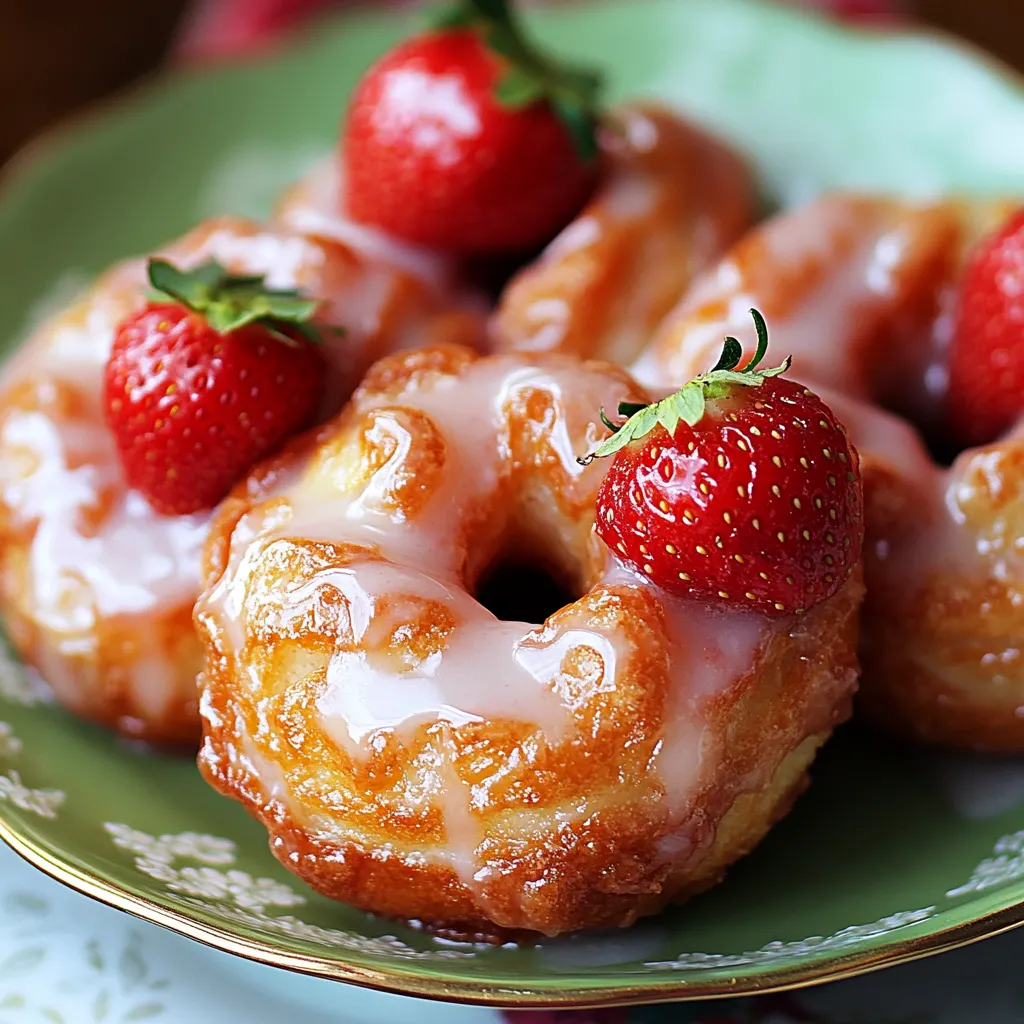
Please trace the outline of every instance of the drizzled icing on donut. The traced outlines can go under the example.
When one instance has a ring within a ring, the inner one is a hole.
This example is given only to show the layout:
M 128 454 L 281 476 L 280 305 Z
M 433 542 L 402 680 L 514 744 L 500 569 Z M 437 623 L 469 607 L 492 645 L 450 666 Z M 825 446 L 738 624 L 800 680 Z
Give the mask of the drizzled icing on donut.
M 134 261 L 113 272 L 82 304 L 33 337 L 9 368 L 5 378 L 8 400 L 0 430 L 4 451 L 14 459 L 4 461 L 3 498 L 16 523 L 36 529 L 31 551 L 36 606 L 42 619 L 58 629 L 73 628 L 73 616 L 88 613 L 88 606 L 61 607 L 60 590 L 86 582 L 99 614 L 137 613 L 179 603 L 195 594 L 199 583 L 199 554 L 209 513 L 180 517 L 156 516 L 140 496 L 126 489 L 101 406 L 103 370 L 118 322 L 147 299 L 143 263 Z M 299 237 L 274 235 L 228 222 L 197 232 L 170 250 L 173 256 L 190 266 L 212 256 L 242 270 L 266 272 L 271 287 L 294 287 L 322 269 L 325 257 L 321 248 Z M 24 408 L 10 390 L 21 382 Z
M 0 495 L 12 541 L 8 543 L 4 586 L 7 598 L 32 635 L 23 654 L 43 672 L 63 700 L 98 717 L 107 717 L 104 674 L 116 671 L 140 718 L 151 720 L 147 734 L 159 735 L 162 707 L 176 698 L 194 704 L 190 677 L 199 653 L 187 630 L 188 610 L 200 588 L 200 557 L 210 513 L 176 517 L 157 516 L 139 494 L 127 489 L 102 406 L 104 368 L 118 323 L 147 300 L 144 262 L 132 260 L 107 274 L 76 307 L 37 331 L 6 368 L 0 414 Z M 444 307 L 389 266 L 369 263 L 345 247 L 226 218 L 205 224 L 163 252 L 174 263 L 187 268 L 213 258 L 236 272 L 264 275 L 270 288 L 295 288 L 325 299 L 324 318 L 347 327 L 346 335 L 327 338 L 328 372 L 324 413 L 335 411 L 372 359 L 403 344 L 432 339 L 438 329 L 458 340 L 472 340 L 477 327 L 471 317 L 443 321 Z
M 1009 212 L 1005 202 L 916 205 L 895 200 L 834 194 L 772 219 L 746 237 L 718 266 L 706 274 L 674 311 L 633 371 L 650 386 L 671 387 L 712 366 L 723 334 L 735 334 L 752 349 L 749 308 L 762 308 L 771 327 L 770 359 L 793 355 L 793 375 L 815 387 L 840 417 L 869 467 L 895 475 L 913 498 L 918 520 L 913 534 L 897 538 L 876 531 L 869 539 L 880 570 L 894 581 L 918 580 L 929 572 L 952 567 L 981 578 L 993 570 L 985 542 L 964 529 L 960 497 L 972 488 L 968 463 L 983 474 L 977 455 L 967 453 L 949 473 L 935 464 L 911 423 L 876 406 L 875 396 L 899 388 L 901 404 L 925 425 L 939 421 L 942 414 L 944 345 L 948 343 L 950 296 L 955 294 L 956 272 L 965 251 Z
M 166 519 L 155 515 L 141 496 L 125 489 L 113 443 L 103 421 L 100 401 L 103 368 L 118 320 L 144 301 L 144 278 L 140 264 L 121 267 L 83 303 L 31 339 L 7 370 L 5 399 L 0 414 L 0 497 L 7 512 L 9 534 L 25 545 L 24 560 L 5 566 L 6 599 L 38 630 L 39 638 L 29 656 L 60 697 L 74 706 L 88 703 L 87 684 L 74 663 L 97 649 L 103 619 L 117 624 L 136 623 L 124 670 L 142 714 L 158 717 L 178 695 L 173 672 L 159 654 L 163 641 L 150 619 L 189 603 L 200 586 L 199 562 L 208 514 Z
M 401 269 L 439 290 L 450 286 L 454 278 L 454 263 L 438 254 L 409 243 L 400 241 L 377 228 L 354 221 L 342 208 L 343 189 L 342 166 L 334 156 L 324 159 L 300 182 L 285 193 L 276 211 L 277 220 L 289 229 L 305 234 L 336 240 L 374 262 Z
M 737 239 L 753 218 L 753 189 L 749 174 L 741 162 L 717 140 L 667 112 L 656 108 L 627 107 L 615 112 L 616 128 L 603 141 L 606 170 L 602 185 L 581 213 L 549 244 L 539 259 L 518 273 L 503 293 L 491 324 L 498 350 L 571 352 L 626 364 L 647 343 L 654 329 L 695 276 Z
M 611 640 L 588 630 L 565 630 L 551 644 L 540 641 L 528 623 L 498 622 L 462 591 L 405 568 L 386 563 L 365 563 L 321 574 L 316 583 L 336 586 L 349 600 L 353 621 L 358 621 L 357 650 L 336 652 L 327 669 L 327 685 L 318 705 L 328 732 L 339 744 L 358 756 L 369 739 L 380 729 L 395 729 L 407 738 L 422 722 L 442 720 L 456 726 L 471 722 L 528 718 L 555 744 L 563 738 L 568 724 L 559 695 L 546 685 L 557 674 L 565 654 L 578 643 L 596 648 L 611 678 L 618 660 Z M 376 655 L 372 632 L 386 633 L 401 622 L 401 604 L 395 617 L 375 611 L 380 600 L 412 594 L 445 603 L 454 611 L 458 624 L 443 652 L 434 652 L 408 672 L 395 672 L 395 665 Z M 481 686 L 480 671 L 487 664 L 487 683 Z
M 339 423 L 323 432 L 307 459 L 283 471 L 233 527 L 225 566 L 197 607 L 197 622 L 215 641 L 230 671 L 259 689 L 270 684 L 258 666 L 256 636 L 291 636 L 342 606 L 344 627 L 335 638 L 315 705 L 317 726 L 356 763 L 370 757 L 387 733 L 411 744 L 423 726 L 447 722 L 451 729 L 429 732 L 436 756 L 430 778 L 420 781 L 443 814 L 446 838 L 440 856 L 484 904 L 490 871 L 480 854 L 482 790 L 464 783 L 453 761 L 458 729 L 471 723 L 515 722 L 539 731 L 538 743 L 554 748 L 575 738 L 578 694 L 566 667 L 583 659 L 600 666 L 588 679 L 587 692 L 618 687 L 635 668 L 638 628 L 669 639 L 671 694 L 661 736 L 648 769 L 663 795 L 666 834 L 678 832 L 673 857 L 689 847 L 691 802 L 704 766 L 706 706 L 750 674 L 758 651 L 773 631 L 766 619 L 746 613 L 721 613 L 666 597 L 614 562 L 592 535 L 593 499 L 604 470 L 575 462 L 597 436 L 596 410 L 615 407 L 632 386 L 616 371 L 562 357 L 506 357 L 474 361 L 451 372 L 413 374 L 391 386 L 364 385 Z M 537 552 L 592 594 L 557 613 L 544 625 L 499 620 L 469 594 L 482 572 L 511 545 L 525 557 Z M 644 592 L 654 601 L 648 623 L 602 622 L 594 601 L 624 588 Z M 269 574 L 300 545 L 330 543 L 336 553 L 271 584 Z M 425 602 L 445 624 L 443 641 L 413 644 Z M 589 813 L 584 805 L 564 811 L 569 822 Z M 301 799 L 285 800 L 301 818 Z
M 639 380 L 660 386 L 684 381 L 715 363 L 724 333 L 738 337 L 752 351 L 755 343 L 749 308 L 761 309 L 770 327 L 770 355 L 792 355 L 796 376 L 864 399 L 870 392 L 869 369 L 877 354 L 879 326 L 892 317 L 892 310 L 910 304 L 923 276 L 934 272 L 941 248 L 954 242 L 950 218 L 944 210 L 858 196 L 831 196 L 777 216 L 749 234 L 720 263 L 696 282 L 633 368 Z

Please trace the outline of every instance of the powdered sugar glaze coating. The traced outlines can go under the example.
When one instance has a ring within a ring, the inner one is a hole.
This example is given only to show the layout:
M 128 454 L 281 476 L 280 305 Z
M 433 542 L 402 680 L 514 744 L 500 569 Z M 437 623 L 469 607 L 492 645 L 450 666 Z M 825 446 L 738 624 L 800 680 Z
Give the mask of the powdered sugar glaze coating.
M 753 222 L 756 206 L 753 179 L 739 156 L 711 135 L 664 109 L 652 106 L 627 106 L 616 111 L 602 139 L 603 178 L 592 199 L 535 260 L 519 272 L 504 291 L 490 327 L 497 350 L 560 351 L 628 364 L 647 343 L 652 333 L 697 274 L 716 260 Z
M 770 357 L 794 356 L 794 373 L 816 386 L 845 424 L 861 455 L 867 526 L 865 565 L 867 591 L 862 632 L 862 706 L 873 718 L 898 732 L 957 746 L 1010 751 L 1024 750 L 1024 668 L 1019 639 L 1024 622 L 1024 448 L 1020 427 L 991 446 L 963 451 L 948 468 L 935 464 L 914 424 L 929 429 L 942 422 L 946 377 L 945 361 L 964 258 L 975 244 L 1000 225 L 1019 204 L 1009 201 L 947 201 L 930 205 L 854 195 L 832 195 L 774 218 L 746 236 L 719 264 L 700 279 L 667 320 L 635 368 L 641 379 L 669 387 L 713 366 L 722 334 L 734 333 L 753 347 L 746 319 L 751 305 L 763 310 L 771 329 Z M 884 411 L 880 404 L 898 408 L 903 416 Z
M 103 371 L 118 322 L 147 301 L 144 262 L 136 259 L 110 270 L 73 308 L 41 327 L 6 368 L 0 405 L 0 576 L 5 622 L 22 656 L 39 670 L 62 702 L 77 712 L 111 725 L 127 735 L 163 742 L 194 742 L 200 733 L 195 682 L 201 656 L 191 625 L 191 611 L 200 583 L 200 554 L 210 514 L 168 517 L 155 514 L 141 495 L 127 487 L 103 413 Z M 344 338 L 330 337 L 325 412 L 338 408 L 370 361 L 408 341 L 443 340 L 474 341 L 480 321 L 444 307 L 412 280 L 373 264 L 353 249 L 235 219 L 209 221 L 163 251 L 165 256 L 185 267 L 215 258 L 236 273 L 265 274 L 271 287 L 298 288 L 323 301 L 322 318 L 348 328 Z
M 284 864 L 328 896 L 458 934 L 495 937 L 627 923 L 717 881 L 727 865 L 754 845 L 802 787 L 805 767 L 836 722 L 846 717 L 855 680 L 855 618 L 861 592 L 858 580 L 799 620 L 776 621 L 673 601 L 613 561 L 591 530 L 602 463 L 581 467 L 574 459 L 602 434 L 596 410 L 645 397 L 620 369 L 563 356 L 475 356 L 464 348 L 440 347 L 385 359 L 374 367 L 343 414 L 255 472 L 219 512 L 207 551 L 208 585 L 195 610 L 207 657 L 202 679 L 205 738 L 199 763 L 212 785 L 243 802 L 270 829 L 272 849 Z M 489 567 L 509 556 L 544 566 L 580 597 L 539 624 L 498 620 L 471 595 Z

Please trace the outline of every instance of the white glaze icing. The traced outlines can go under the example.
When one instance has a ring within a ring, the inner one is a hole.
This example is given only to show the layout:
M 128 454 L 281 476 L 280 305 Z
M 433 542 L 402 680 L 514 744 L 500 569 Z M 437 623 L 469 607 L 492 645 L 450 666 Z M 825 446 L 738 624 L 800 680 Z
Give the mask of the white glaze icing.
M 867 387 L 862 366 L 857 361 L 856 340 L 892 314 L 901 297 L 894 279 L 921 228 L 920 222 L 882 204 L 867 217 L 862 207 L 828 197 L 771 219 L 757 230 L 757 264 L 740 265 L 730 256 L 697 280 L 658 336 L 632 368 L 638 380 L 646 384 L 680 383 L 716 363 L 725 335 L 737 336 L 748 351 L 753 351 L 757 339 L 749 309 L 758 307 L 768 318 L 770 333 L 769 359 L 793 356 L 794 372 L 802 379 L 866 398 Z M 666 370 L 674 379 L 665 381 Z
M 184 517 L 158 522 L 142 498 L 133 492 L 120 493 L 97 530 L 86 529 L 82 521 L 89 511 L 102 507 L 105 492 L 125 491 L 113 442 L 101 418 L 102 373 L 117 320 L 131 303 L 104 303 L 100 297 L 77 322 L 62 323 L 51 334 L 39 333 L 21 352 L 4 382 L 33 377 L 43 402 L 54 393 L 53 381 L 76 388 L 86 415 L 60 418 L 38 408 L 8 410 L 2 434 L 5 451 L 12 456 L 0 466 L 3 497 L 19 525 L 38 524 L 31 554 L 37 603 L 43 616 L 56 613 L 54 597 L 66 583 L 84 578 L 92 589 L 99 610 L 104 614 L 141 611 L 194 589 L 198 582 L 198 548 L 202 535 L 202 517 Z
M 528 624 L 498 621 L 461 589 L 448 585 L 414 570 L 391 563 L 367 562 L 319 573 L 308 586 L 331 585 L 347 598 L 357 650 L 336 652 L 327 671 L 327 688 L 317 704 L 332 738 L 351 753 L 359 755 L 371 735 L 384 728 L 407 735 L 424 721 L 444 720 L 453 724 L 520 718 L 525 712 L 553 743 L 563 736 L 566 723 L 560 700 L 547 685 L 557 673 L 565 653 L 576 643 L 599 644 L 610 676 L 615 672 L 614 648 L 591 632 L 568 630 L 545 644 Z M 403 623 L 401 599 L 408 594 L 440 602 L 453 611 L 459 623 L 443 652 L 435 652 L 413 666 L 400 665 L 380 652 L 380 642 Z M 488 664 L 487 686 L 479 685 L 480 665 Z M 378 613 L 378 604 L 393 604 L 399 595 L 398 606 Z
M 277 212 L 278 219 L 291 229 L 301 233 L 337 240 L 371 261 L 397 267 L 440 289 L 452 280 L 454 269 L 451 260 L 429 250 L 400 241 L 380 230 L 353 220 L 344 211 L 342 167 L 334 154 L 321 161 L 286 198 Z
M 549 492 L 496 499 L 495 490 L 511 469 L 509 410 L 523 388 L 546 392 L 556 399 L 544 430 L 567 493 L 591 504 L 603 469 L 600 463 L 580 468 L 574 457 L 594 442 L 594 410 L 614 406 L 624 391 L 620 381 L 568 359 L 549 357 L 537 366 L 511 355 L 476 362 L 459 377 L 446 376 L 387 397 L 357 397 L 355 405 L 364 414 L 375 408 L 399 442 L 390 460 L 353 489 L 344 452 L 312 462 L 241 520 L 233 535 L 227 569 L 199 604 L 198 613 L 216 622 L 234 657 L 246 641 L 246 602 L 258 601 L 262 626 L 287 635 L 287 622 L 307 615 L 328 587 L 343 596 L 354 643 L 332 653 L 317 710 L 324 733 L 352 757 L 368 756 L 382 730 L 408 742 L 417 726 L 432 722 L 518 721 L 539 730 L 544 744 L 556 745 L 572 734 L 572 699 L 562 674 L 568 654 L 587 647 L 603 666 L 594 687 L 614 689 L 635 644 L 623 626 L 598 626 L 583 602 L 568 607 L 545 626 L 499 620 L 468 593 L 465 584 L 499 552 L 504 534 L 537 531 L 566 537 L 565 559 L 583 560 L 587 532 L 562 514 Z M 603 582 L 610 586 L 646 587 L 663 604 L 674 640 L 670 721 L 652 767 L 664 790 L 668 819 L 683 825 L 701 764 L 704 704 L 745 676 L 771 629 L 766 619 L 747 613 L 713 612 L 692 602 L 672 601 L 632 573 L 611 562 Z M 444 812 L 445 848 L 425 855 L 442 859 L 482 902 L 488 876 L 476 852 L 483 836 L 470 791 L 457 777 L 448 740 L 436 740 L 436 768 L 421 785 Z M 399 423 L 402 409 L 426 412 L 443 439 L 447 455 L 433 493 L 416 515 L 391 511 L 381 502 L 415 441 Z M 360 545 L 368 549 L 366 559 L 348 557 L 342 565 L 317 571 L 297 586 L 267 595 L 256 580 L 263 553 L 286 538 Z M 413 664 L 396 658 L 386 641 L 414 617 L 423 600 L 440 602 L 455 623 L 442 647 Z M 465 525 L 482 505 L 493 519 L 484 542 L 496 550 L 466 552 Z M 583 819 L 587 807 L 561 810 L 567 820 Z
M 140 717 L 156 720 L 175 694 L 175 670 L 161 661 L 178 657 L 151 624 L 191 604 L 200 588 L 200 557 L 210 513 L 173 517 L 156 515 L 140 495 L 126 487 L 117 454 L 105 423 L 102 400 L 104 368 L 118 322 L 146 301 L 144 262 L 135 259 L 111 271 L 75 308 L 36 332 L 5 369 L 3 384 L 7 397 L 17 388 L 32 390 L 27 400 L 6 398 L 0 437 L 0 492 L 15 530 L 24 531 L 27 559 L 17 586 L 19 606 L 39 628 L 46 651 L 33 652 L 62 699 L 76 706 L 85 695 L 77 691 L 103 681 L 87 682 L 68 661 L 95 648 L 104 632 L 116 627 L 130 639 L 121 668 L 137 701 Z M 346 327 L 344 337 L 328 333 L 325 348 L 328 368 L 324 412 L 336 409 L 370 361 L 394 347 L 421 343 L 433 311 L 405 297 L 407 287 L 391 265 L 366 262 L 342 249 L 293 234 L 261 229 L 244 221 L 226 219 L 205 225 L 164 251 L 169 258 L 186 268 L 214 258 L 236 272 L 264 274 L 270 287 L 299 289 L 324 298 L 323 318 Z M 179 696 L 189 683 L 178 671 Z
M 917 529 L 895 545 L 890 537 L 877 537 L 873 554 L 879 573 L 902 591 L 919 584 L 932 573 L 952 567 L 970 577 L 1024 575 L 1024 552 L 1009 547 L 994 564 L 988 540 L 963 529 L 962 506 L 973 497 L 973 485 L 962 477 L 968 463 L 983 470 L 985 456 L 967 453 L 949 470 L 936 465 L 913 425 L 873 404 L 872 360 L 857 351 L 866 341 L 902 323 L 907 302 L 905 284 L 934 258 L 939 246 L 955 247 L 958 236 L 948 226 L 967 231 L 967 217 L 994 216 L 983 207 L 971 215 L 965 208 L 922 206 L 838 195 L 825 198 L 773 218 L 756 230 L 757 247 L 742 242 L 738 250 L 744 262 L 731 255 L 697 281 L 633 368 L 640 381 L 666 390 L 713 366 L 726 334 L 737 336 L 751 352 L 755 342 L 751 307 L 764 310 L 769 328 L 768 364 L 793 355 L 792 375 L 814 387 L 839 416 L 864 459 L 891 471 L 916 493 Z M 932 281 L 935 315 L 921 322 L 918 334 L 903 339 L 915 371 L 902 381 L 903 396 L 922 422 L 939 422 L 945 383 L 944 355 L 949 339 L 955 287 L 939 272 Z
M 701 771 L 707 727 L 706 702 L 720 694 L 724 687 L 748 674 L 759 650 L 779 627 L 778 623 L 748 611 L 718 610 L 694 601 L 678 599 L 658 590 L 672 644 L 669 703 L 665 731 L 652 765 L 664 782 L 670 821 L 676 826 L 684 826 L 682 831 L 670 831 L 661 841 L 666 859 L 679 860 L 687 850 L 690 840 L 686 829 L 689 800 Z M 613 558 L 602 580 L 609 585 L 648 585 L 640 575 Z
M 32 380 L 39 401 L 28 407 L 8 407 L 0 431 L 0 496 L 11 513 L 11 527 L 31 532 L 17 597 L 22 614 L 28 614 L 47 641 L 35 652 L 39 669 L 61 698 L 76 707 L 85 696 L 72 659 L 92 656 L 102 621 L 132 623 L 133 652 L 125 668 L 138 708 L 158 719 L 178 696 L 172 672 L 162 659 L 162 643 L 152 643 L 150 618 L 190 602 L 199 589 L 199 561 L 208 515 L 158 518 L 140 495 L 125 488 L 114 446 L 101 416 L 102 372 L 117 322 L 143 295 L 140 266 L 125 267 L 79 311 L 34 336 L 8 368 L 5 383 Z M 76 394 L 73 411 L 59 416 L 51 403 L 60 386 Z
M 497 350 L 538 351 L 570 350 L 625 364 L 644 346 L 668 303 L 737 236 L 748 221 L 748 181 L 737 160 L 711 138 L 662 111 L 628 107 L 615 111 L 615 129 L 601 135 L 606 169 L 596 193 L 580 213 L 547 246 L 539 259 L 520 273 L 506 289 L 491 325 Z
M 5 451 L 16 456 L 0 464 L 0 489 L 18 524 L 36 524 L 31 550 L 33 602 L 43 622 L 58 631 L 75 630 L 75 619 L 95 611 L 102 615 L 139 614 L 177 606 L 198 592 L 199 555 L 209 517 L 207 513 L 176 517 L 157 516 L 138 493 L 126 488 L 114 444 L 102 416 L 103 371 L 118 321 L 146 300 L 143 265 L 138 261 L 123 266 L 86 300 L 86 305 L 34 336 L 5 373 L 4 387 L 32 378 L 43 397 L 55 381 L 73 388 L 85 414 L 62 418 L 38 408 L 8 410 L 1 433 Z M 173 248 L 170 253 L 186 266 L 213 257 L 241 270 L 266 273 L 271 287 L 296 287 L 317 251 L 303 239 L 265 234 L 239 236 L 227 228 L 210 232 L 198 248 Z M 91 594 L 89 603 L 62 601 L 63 593 L 84 584 Z M 98 524 L 89 521 L 98 509 L 105 509 Z

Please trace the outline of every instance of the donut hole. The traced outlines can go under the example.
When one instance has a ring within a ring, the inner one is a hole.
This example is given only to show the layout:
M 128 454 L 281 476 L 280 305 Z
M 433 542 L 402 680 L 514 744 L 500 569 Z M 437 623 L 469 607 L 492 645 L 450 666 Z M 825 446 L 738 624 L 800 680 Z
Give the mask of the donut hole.
M 541 623 L 554 613 L 580 597 L 548 566 L 509 555 L 501 558 L 486 570 L 476 588 L 476 599 L 498 618 L 505 621 Z

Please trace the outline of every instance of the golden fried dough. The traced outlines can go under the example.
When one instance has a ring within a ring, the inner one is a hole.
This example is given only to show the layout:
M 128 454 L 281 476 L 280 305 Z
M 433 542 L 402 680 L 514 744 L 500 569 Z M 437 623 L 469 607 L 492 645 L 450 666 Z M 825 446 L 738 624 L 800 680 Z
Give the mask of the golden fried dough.
M 9 632 L 22 657 L 39 671 L 67 707 L 131 736 L 167 743 L 196 742 L 199 732 L 195 679 L 201 653 L 189 623 L 200 580 L 200 550 L 206 536 L 209 513 L 172 517 L 156 515 L 141 495 L 127 488 L 104 416 L 102 373 L 118 322 L 146 302 L 145 264 L 137 259 L 110 270 L 75 306 L 40 327 L 7 367 L 0 393 L 0 601 Z M 323 317 L 346 328 L 346 335 L 329 339 L 326 414 L 338 408 L 372 360 L 405 345 L 437 341 L 475 343 L 481 334 L 481 318 L 446 304 L 435 289 L 410 274 L 370 260 L 341 244 L 225 218 L 204 224 L 162 252 L 173 261 L 189 267 L 214 257 L 234 272 L 265 275 L 273 287 L 298 288 L 323 301 Z
M 767 317 L 771 338 L 769 359 L 793 355 L 795 374 L 818 388 L 846 425 L 861 456 L 866 501 L 865 600 L 861 648 L 864 669 L 859 706 L 866 715 L 890 730 L 931 742 L 991 751 L 1024 751 L 1024 662 L 1020 653 L 1024 619 L 1024 443 L 1019 430 L 990 447 L 965 451 L 947 468 L 936 463 L 912 423 L 930 431 L 942 423 L 946 350 L 964 257 L 978 240 L 999 226 L 1017 205 L 1013 202 L 952 200 L 931 204 L 837 193 L 777 216 L 747 235 L 722 262 L 700 279 L 668 318 L 634 369 L 650 386 L 676 386 L 715 363 L 723 334 L 736 334 L 752 348 L 747 311 L 754 305 Z
M 635 107 L 620 110 L 603 144 L 606 167 L 603 182 L 589 204 L 548 246 L 538 260 L 522 269 L 505 290 L 491 325 L 497 350 L 556 351 L 628 364 L 649 341 L 653 332 L 696 275 L 716 259 L 751 225 L 756 208 L 752 178 L 738 156 L 717 139 L 663 109 Z
M 203 644 L 201 769 L 214 787 L 243 803 L 268 828 L 272 850 L 283 864 L 327 896 L 456 935 L 494 938 L 626 924 L 715 883 L 734 860 L 752 848 L 805 785 L 807 766 L 834 726 L 848 716 L 857 676 L 856 641 L 860 578 L 801 618 L 769 620 L 745 611 L 721 611 L 671 598 L 612 559 L 593 532 L 594 500 L 606 467 L 575 462 L 603 433 L 596 412 L 646 395 L 617 367 L 560 355 L 478 357 L 465 348 L 440 347 L 387 358 L 374 367 L 343 413 L 262 466 L 221 506 L 206 551 L 206 587 L 195 616 Z M 544 567 L 576 596 L 541 624 L 499 620 L 473 596 L 494 565 L 511 560 Z

